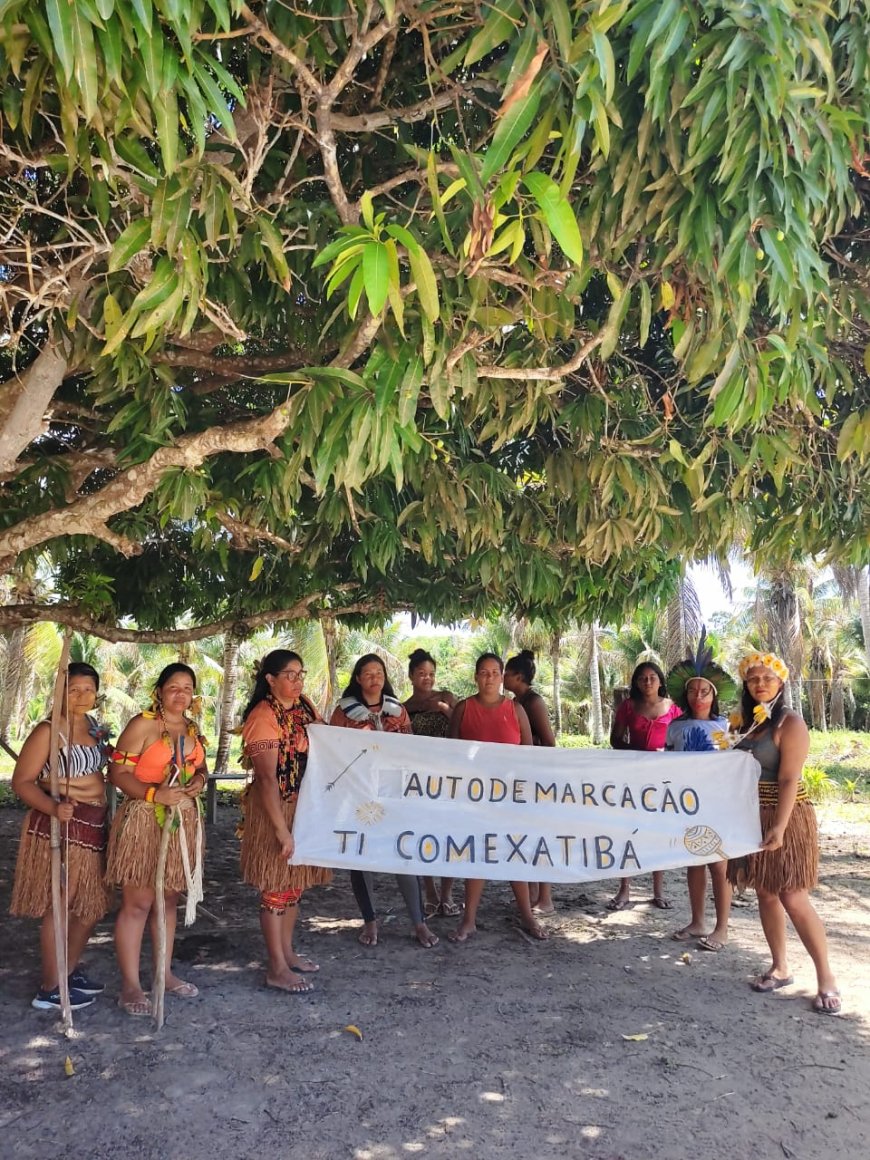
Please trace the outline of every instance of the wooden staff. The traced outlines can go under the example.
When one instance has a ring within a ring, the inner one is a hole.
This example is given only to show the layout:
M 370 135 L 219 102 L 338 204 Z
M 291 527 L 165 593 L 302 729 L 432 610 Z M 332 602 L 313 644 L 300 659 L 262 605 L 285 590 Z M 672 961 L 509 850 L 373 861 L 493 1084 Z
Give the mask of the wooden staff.
M 170 837 L 177 807 L 169 807 L 166 811 L 166 815 L 160 843 L 155 880 L 155 902 L 157 923 L 156 970 L 152 991 L 152 1012 L 154 1016 L 157 1030 L 162 1028 L 164 1019 L 165 979 L 165 964 L 167 941 L 165 902 L 165 871 Z
M 51 878 L 52 914 L 59 990 L 64 1031 L 68 1034 L 72 1031 L 72 1015 L 69 996 L 67 950 L 68 933 L 64 919 L 66 908 L 66 883 L 61 851 L 61 828 L 59 819 L 52 814 L 50 821 Z M 49 775 L 51 797 L 56 802 L 60 801 L 58 776 L 59 756 L 59 729 L 64 706 L 63 701 L 72 633 L 68 628 L 64 634 L 60 660 L 55 681 L 50 729 Z

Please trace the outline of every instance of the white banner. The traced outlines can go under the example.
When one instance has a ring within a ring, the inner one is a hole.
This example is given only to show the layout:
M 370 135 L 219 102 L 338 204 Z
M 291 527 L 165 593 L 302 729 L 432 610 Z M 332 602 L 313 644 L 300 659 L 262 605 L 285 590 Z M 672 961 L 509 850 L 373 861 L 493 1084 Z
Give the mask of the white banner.
M 733 751 L 706 753 L 652 753 L 544 748 L 436 739 L 317 725 L 309 727 L 310 753 L 294 823 L 295 863 L 397 873 L 507 880 L 574 882 L 633 875 L 738 856 L 759 849 L 758 764 L 749 753 Z

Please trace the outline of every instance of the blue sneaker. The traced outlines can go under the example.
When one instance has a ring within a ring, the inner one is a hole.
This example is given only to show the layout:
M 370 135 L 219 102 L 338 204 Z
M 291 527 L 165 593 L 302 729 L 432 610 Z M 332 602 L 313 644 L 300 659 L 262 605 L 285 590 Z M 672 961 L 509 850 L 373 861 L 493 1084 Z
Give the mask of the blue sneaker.
M 80 968 L 76 968 L 69 976 L 68 981 L 70 990 L 74 989 L 85 995 L 97 995 L 103 993 L 106 985 L 88 978 Z
M 61 1004 L 59 986 L 51 990 L 40 989 L 31 1004 L 35 1009 L 44 1010 L 61 1010 Z M 74 989 L 70 989 L 70 1004 L 71 1010 L 77 1010 L 88 1006 L 94 1003 L 95 997 Z

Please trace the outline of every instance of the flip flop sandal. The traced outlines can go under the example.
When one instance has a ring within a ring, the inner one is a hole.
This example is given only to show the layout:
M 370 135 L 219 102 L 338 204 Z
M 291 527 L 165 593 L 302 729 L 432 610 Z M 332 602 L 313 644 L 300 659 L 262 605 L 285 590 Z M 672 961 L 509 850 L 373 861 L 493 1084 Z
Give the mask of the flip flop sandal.
M 699 938 L 698 932 L 692 932 L 686 929 L 682 929 L 674 932 L 671 936 L 673 941 L 682 942 L 692 941 Z
M 193 984 L 189 982 L 180 982 L 176 987 L 166 989 L 165 994 L 184 999 L 197 997 L 199 993 L 198 988 Z
M 792 985 L 795 982 L 793 976 L 788 976 L 784 978 L 778 978 L 769 973 L 765 973 L 758 979 L 751 984 L 752 990 L 758 993 L 767 994 Z
M 146 996 L 143 1000 L 139 1000 L 125 1001 L 119 998 L 116 1005 L 127 1015 L 133 1017 L 152 1017 L 153 1011 L 150 999 Z
M 697 945 L 701 949 L 713 953 L 717 953 L 723 950 L 728 944 L 715 939 L 711 939 L 705 936 L 698 939 Z
M 436 917 L 442 912 L 440 903 L 424 902 L 424 916 L 426 919 Z
M 832 991 L 819 991 L 812 1004 L 813 1010 L 819 1014 L 831 1016 L 839 1016 L 842 1012 L 842 1006 L 840 994 L 837 990 Z M 834 1000 L 834 1006 L 825 1006 L 825 1000 Z
M 452 900 L 451 901 L 439 903 L 439 913 L 444 916 L 448 917 L 452 917 L 460 915 L 463 909 L 462 905 Z

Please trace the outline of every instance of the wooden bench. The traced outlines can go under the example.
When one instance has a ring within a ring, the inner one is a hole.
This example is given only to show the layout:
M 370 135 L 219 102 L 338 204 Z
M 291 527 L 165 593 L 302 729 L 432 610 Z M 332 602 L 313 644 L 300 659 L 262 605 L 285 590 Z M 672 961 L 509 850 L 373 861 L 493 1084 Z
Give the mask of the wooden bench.
M 217 822 L 217 794 L 218 782 L 233 782 L 238 781 L 245 782 L 249 781 L 249 774 L 242 772 L 209 773 L 206 792 L 206 822 L 211 823 Z

